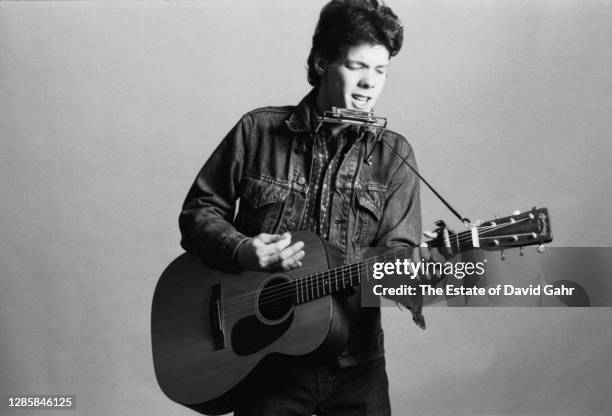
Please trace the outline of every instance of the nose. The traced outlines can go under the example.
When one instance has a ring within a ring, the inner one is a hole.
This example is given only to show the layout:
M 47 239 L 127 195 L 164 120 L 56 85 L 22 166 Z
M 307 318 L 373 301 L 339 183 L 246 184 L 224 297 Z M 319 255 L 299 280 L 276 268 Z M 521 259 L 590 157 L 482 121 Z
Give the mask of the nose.
M 375 87 L 375 75 L 370 71 L 366 71 L 360 79 L 358 83 L 358 87 L 366 89 L 370 89 Z
M 369 89 L 374 87 L 374 82 L 371 76 L 365 76 L 359 80 L 358 85 L 361 88 L 365 89 Z

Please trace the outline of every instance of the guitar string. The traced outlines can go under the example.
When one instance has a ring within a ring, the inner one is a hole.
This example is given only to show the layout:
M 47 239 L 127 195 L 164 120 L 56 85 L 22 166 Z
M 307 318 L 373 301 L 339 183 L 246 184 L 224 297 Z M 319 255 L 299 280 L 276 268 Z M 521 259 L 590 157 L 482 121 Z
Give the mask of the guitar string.
M 509 225 L 515 224 L 526 219 L 522 219 L 514 223 L 508 223 L 479 227 L 479 230 L 485 230 L 478 235 L 484 235 L 484 234 Z M 451 240 L 453 243 L 458 242 L 458 249 L 462 249 L 461 244 L 472 239 L 470 231 L 457 234 L 453 233 L 455 236 L 464 234 L 465 235 L 458 238 L 454 238 Z M 225 299 L 224 304 L 229 305 L 233 301 L 243 297 L 252 297 L 253 294 L 259 291 L 259 289 L 250 292 L 246 292 L 242 294 L 231 297 Z M 274 290 L 283 290 L 283 285 L 292 286 L 295 282 L 295 280 L 282 284 L 277 285 Z M 325 272 L 318 272 L 313 275 L 302 276 L 298 279 L 305 279 L 303 280 L 311 279 L 314 275 Z M 336 269 L 339 269 L 348 265 L 337 267 Z M 381 259 L 372 258 L 377 262 Z M 354 266 L 361 262 L 353 263 Z M 327 271 L 330 272 L 335 269 L 331 269 Z M 406 247 L 402 247 L 401 249 L 406 249 Z M 484 237 L 488 239 L 492 237 Z
M 298 289 L 296 281 L 287 282 L 290 287 L 286 287 L 282 290 L 274 290 L 266 293 L 266 296 L 259 297 L 266 299 L 257 303 L 260 305 L 264 305 L 272 303 L 285 298 L 295 298 L 299 290 L 308 292 L 302 297 L 308 301 L 321 297 L 321 291 L 324 296 L 331 293 L 324 293 L 329 289 L 325 289 L 331 284 L 332 279 L 325 279 L 325 275 L 333 271 L 343 275 L 339 280 L 343 283 L 339 283 L 337 277 L 333 286 L 342 286 L 342 290 L 349 289 L 358 285 L 352 282 L 356 279 L 361 284 L 361 277 L 359 276 L 359 264 L 366 266 L 363 270 L 366 274 L 366 279 L 369 280 L 369 276 L 367 273 L 367 263 L 375 262 L 377 258 L 371 258 L 361 262 L 343 266 L 323 272 L 316 273 L 308 276 L 308 279 L 299 278 L 305 283 Z M 241 311 L 245 310 L 244 303 L 222 308 L 225 316 L 230 316 Z M 380 257 L 384 258 L 379 260 L 397 258 L 396 254 L 401 251 L 405 251 L 406 247 Z M 249 305 L 247 309 L 251 309 L 252 297 L 246 301 Z M 356 270 L 358 273 L 357 277 L 353 274 Z M 344 275 L 348 272 L 348 276 Z M 256 290 L 251 293 L 256 293 Z
M 370 262 L 380 261 L 383 256 L 387 259 L 387 257 L 392 256 L 401 251 L 404 251 L 411 247 L 400 247 L 392 252 L 379 256 L 367 259 L 347 265 L 343 265 L 329 270 L 321 271 L 308 275 L 301 276 L 296 279 L 276 286 L 273 290 L 269 292 L 282 290 L 288 286 L 294 286 L 297 280 L 303 280 L 305 285 L 314 286 L 313 279 L 315 283 L 325 276 L 318 276 L 321 275 L 336 273 L 336 274 L 341 273 L 351 270 L 351 268 L 357 269 L 360 264 Z M 231 304 L 235 300 L 248 296 L 249 298 L 260 290 L 254 290 L 243 294 L 227 298 L 225 304 Z
M 459 249 L 462 243 L 471 240 L 471 236 L 470 232 L 463 232 L 458 234 L 452 233 L 455 235 L 461 235 L 465 233 L 465 235 L 458 238 L 451 238 L 453 243 L 459 241 Z M 485 231 L 479 234 L 482 235 L 488 232 L 505 226 L 508 224 L 500 224 L 502 225 L 488 226 L 484 226 L 479 229 L 485 229 Z M 230 301 L 236 298 L 250 296 L 254 293 L 258 291 L 256 290 L 252 292 L 247 292 L 243 294 L 228 298 L 226 298 L 226 303 L 230 303 Z M 306 276 L 301 276 L 304 278 L 309 278 L 312 276 L 308 275 Z M 469 236 L 466 234 L 470 234 Z M 292 282 L 287 282 L 290 283 Z M 281 286 L 283 285 L 278 285 Z
M 338 271 L 342 274 L 349 272 L 349 288 L 352 284 L 352 273 L 357 272 L 359 277 L 359 268 L 362 263 L 366 268 L 366 278 L 370 278 L 367 272 L 367 264 L 373 262 L 382 260 L 379 255 L 379 258 L 373 258 L 350 265 L 345 265 L 328 271 L 320 272 L 278 285 L 274 288 L 265 291 L 267 298 L 257 304 L 262 305 L 277 301 L 284 298 L 291 297 L 297 297 L 300 293 L 302 299 L 307 298 L 316 298 L 321 297 L 321 291 L 323 292 L 323 296 L 327 295 L 325 286 L 331 286 L 331 273 L 334 272 L 336 282 Z M 244 303 L 241 304 L 235 301 L 234 304 L 226 303 L 224 307 L 224 312 L 231 314 L 238 310 L 242 310 Z M 391 258 L 396 259 L 398 250 L 391 253 L 387 253 L 384 259 Z M 488 226 L 490 232 L 495 228 L 502 228 L 508 224 L 502 224 L 495 227 Z M 247 300 L 248 308 L 251 309 L 252 299 L 252 295 Z M 345 289 L 346 286 L 345 277 L 342 275 L 342 284 Z M 398 251 L 406 251 L 405 246 Z M 258 290 L 249 293 L 253 294 L 259 291 Z M 244 298 L 244 294 L 239 296 Z M 464 242 L 468 239 L 462 239 Z
M 260 306 L 270 304 L 286 298 L 292 299 L 297 298 L 297 303 L 299 304 L 314 300 L 333 293 L 333 289 L 326 288 L 332 285 L 332 279 L 326 279 L 323 275 L 319 277 L 315 276 L 310 282 L 306 282 L 299 287 L 294 283 L 291 288 L 287 288 L 283 291 L 278 291 L 274 294 L 267 293 L 268 296 L 261 296 L 256 304 Z M 253 299 L 248 299 L 248 305 L 242 304 L 233 305 L 233 307 L 224 307 L 224 312 L 226 316 L 231 316 L 237 313 L 240 313 L 245 310 L 251 310 L 255 303 Z M 361 278 L 358 274 L 357 279 L 358 283 L 356 285 L 353 281 L 355 277 L 352 273 L 356 270 L 355 266 L 350 266 L 347 270 L 350 276 L 344 276 L 341 278 L 343 289 L 350 288 L 361 284 Z M 366 280 L 370 280 L 370 276 L 366 265 L 364 272 Z M 420 280 L 418 284 L 425 284 L 427 280 Z M 397 256 L 389 256 L 396 260 Z M 335 279 L 336 284 L 338 287 L 337 279 Z
M 370 263 L 397 257 L 397 253 L 411 248 L 403 247 L 393 252 L 349 265 L 344 265 L 336 268 L 310 275 L 303 276 L 295 280 L 280 284 L 273 288 L 265 291 L 267 298 L 258 304 L 265 304 L 278 301 L 280 299 L 297 296 L 299 290 L 301 290 L 302 297 L 314 298 L 321 297 L 320 291 L 323 291 L 323 295 L 326 295 L 324 286 L 329 286 L 331 278 L 329 277 L 333 271 L 338 279 L 336 274 L 348 272 L 350 281 L 352 284 L 352 275 L 356 270 L 359 275 L 359 269 L 360 265 L 366 266 Z M 254 293 L 261 292 L 261 289 L 249 292 L 229 298 L 224 303 L 224 312 L 231 314 L 240 309 L 244 303 L 240 303 L 238 298 L 249 296 L 246 303 L 250 306 L 252 302 L 252 296 Z M 494 226 L 486 226 L 480 228 L 488 228 L 482 234 L 507 226 L 512 224 L 506 223 Z M 459 238 L 459 242 L 465 242 L 471 239 L 471 236 L 464 238 Z M 344 276 L 342 279 L 343 286 L 345 286 Z M 366 277 L 370 277 L 366 269 Z M 513 234 L 516 235 L 530 235 L 528 234 Z
M 267 293 L 268 297 L 264 297 L 265 300 L 256 303 L 259 305 L 264 305 L 279 301 L 284 298 L 297 298 L 301 292 L 303 301 L 297 300 L 300 304 L 305 301 L 310 301 L 330 294 L 333 290 L 327 293 L 327 288 L 332 284 L 330 279 L 325 279 L 327 272 L 321 272 L 311 276 L 313 277 L 298 288 L 295 281 L 289 282 L 291 287 L 283 291 L 271 291 Z M 249 299 L 245 309 L 244 304 L 240 305 L 236 304 L 231 307 L 224 307 L 224 315 L 229 316 L 242 311 L 251 309 L 253 301 Z M 349 272 L 348 281 L 348 287 L 358 286 L 353 283 L 354 275 L 351 274 L 356 270 L 358 273 L 358 281 L 361 285 L 361 280 L 359 274 L 360 271 L 357 263 L 350 265 L 346 265 L 341 268 L 347 269 L 342 272 Z M 366 266 L 365 272 L 366 280 L 369 280 L 369 274 L 367 271 L 367 263 L 382 260 L 374 258 L 360 263 Z M 397 258 L 396 253 L 388 253 L 384 258 Z M 342 276 L 343 288 L 345 290 L 347 281 L 346 276 Z M 517 235 L 530 235 L 528 233 Z M 306 295 L 303 294 L 306 290 Z
M 315 291 L 326 290 L 323 286 L 327 287 L 334 282 L 343 282 L 338 284 L 338 286 L 342 285 L 343 290 L 347 288 L 345 283 L 349 282 L 349 289 L 355 277 L 360 278 L 359 274 L 362 269 L 367 274 L 368 263 L 385 260 L 398 258 L 398 253 L 412 249 L 412 247 L 402 247 L 391 252 L 359 262 L 341 266 L 328 270 L 309 275 L 303 276 L 295 280 L 290 281 L 283 284 L 278 284 L 279 288 L 273 288 L 264 292 L 268 297 L 275 296 L 272 301 L 287 297 L 288 294 L 294 295 L 299 290 L 308 294 L 303 297 L 315 297 Z M 256 290 L 248 293 L 253 294 L 261 290 Z M 252 296 L 250 296 L 247 303 L 251 303 Z M 236 302 L 230 306 L 239 305 Z M 225 305 L 224 310 L 230 308 Z M 334 279 L 330 276 L 335 273 Z M 339 280 L 337 275 L 341 275 Z M 333 283 L 334 287 L 337 284 Z M 344 275 L 348 273 L 348 276 Z

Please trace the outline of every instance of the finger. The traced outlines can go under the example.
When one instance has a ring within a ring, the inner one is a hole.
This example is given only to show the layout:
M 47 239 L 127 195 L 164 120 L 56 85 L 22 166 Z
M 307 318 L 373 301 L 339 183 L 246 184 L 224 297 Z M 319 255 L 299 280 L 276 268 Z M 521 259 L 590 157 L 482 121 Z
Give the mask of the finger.
M 289 245 L 291 242 L 291 235 L 288 233 L 286 233 L 281 235 L 277 235 L 279 238 L 266 244 L 259 247 L 258 255 L 261 257 L 270 256 L 274 256 Z
M 277 250 L 281 251 L 287 247 L 291 244 L 292 238 L 291 234 L 287 232 L 287 233 L 282 234 L 280 239 L 271 245 L 275 246 Z
M 280 265 L 284 261 L 290 258 L 297 252 L 301 250 L 304 246 L 303 242 L 299 241 L 292 245 L 281 250 L 276 250 L 270 253 L 264 257 L 266 264 L 273 265 L 277 264 Z
M 279 253 L 280 257 L 281 260 L 285 260 L 291 257 L 296 253 L 304 248 L 304 243 L 301 241 L 299 241 L 294 244 L 284 249 Z
M 428 246 L 422 244 L 418 247 L 414 247 L 412 251 L 411 258 L 412 262 L 418 266 L 420 263 L 428 261 L 429 251 Z M 425 268 L 422 268 L 423 272 L 419 272 L 419 279 L 425 280 L 429 280 L 429 278 L 425 272 Z
M 272 234 L 262 233 L 253 238 L 258 241 L 256 242 L 263 243 L 264 245 L 268 244 L 273 243 L 277 241 L 283 237 L 283 235 L 281 234 Z
M 413 261 L 418 262 L 424 261 L 428 260 L 430 251 L 428 246 L 427 243 L 421 243 L 419 246 L 414 248 L 412 253 Z
M 292 256 L 284 260 L 280 263 L 280 267 L 284 269 L 285 270 L 293 269 L 301 266 L 302 264 L 300 260 L 304 258 L 305 254 L 304 250 L 300 250 L 292 255 Z

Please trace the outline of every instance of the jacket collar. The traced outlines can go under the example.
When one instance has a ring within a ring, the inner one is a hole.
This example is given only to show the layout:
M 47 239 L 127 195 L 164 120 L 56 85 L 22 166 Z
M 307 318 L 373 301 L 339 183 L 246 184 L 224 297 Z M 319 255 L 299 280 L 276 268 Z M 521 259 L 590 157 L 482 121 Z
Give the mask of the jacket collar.
M 300 102 L 294 109 L 290 116 L 286 121 L 287 128 L 293 132 L 297 132 L 314 131 L 314 126 L 316 122 L 318 115 L 316 108 L 316 101 L 317 89 L 313 88 Z

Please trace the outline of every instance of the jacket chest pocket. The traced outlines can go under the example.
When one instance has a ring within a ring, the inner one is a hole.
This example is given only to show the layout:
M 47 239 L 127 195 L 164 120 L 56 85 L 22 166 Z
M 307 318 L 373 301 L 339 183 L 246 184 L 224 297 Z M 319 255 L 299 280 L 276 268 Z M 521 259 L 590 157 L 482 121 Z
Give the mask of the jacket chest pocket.
M 283 212 L 285 206 L 285 202 L 289 194 L 289 189 L 274 183 L 250 177 L 245 177 L 240 195 L 240 200 L 239 211 L 236 220 L 237 225 L 240 231 L 247 235 L 252 236 L 261 233 L 274 233 L 279 225 Z
M 356 219 L 354 236 L 354 240 L 358 246 L 365 247 L 369 246 L 375 238 L 382 215 L 384 204 L 385 191 L 381 189 L 359 189 L 355 191 L 355 205 Z

